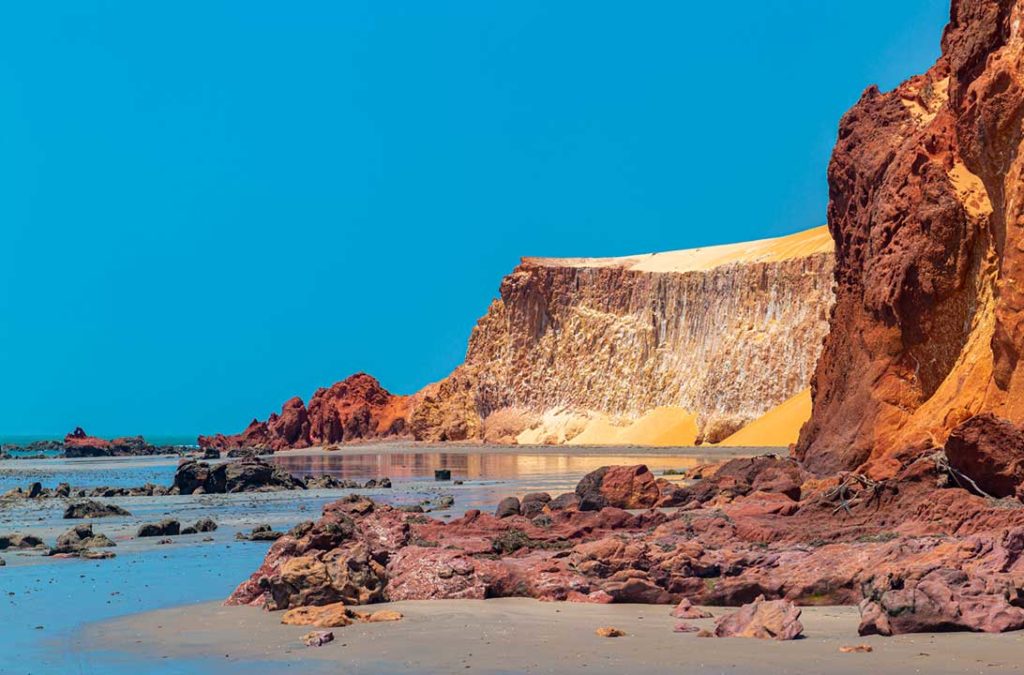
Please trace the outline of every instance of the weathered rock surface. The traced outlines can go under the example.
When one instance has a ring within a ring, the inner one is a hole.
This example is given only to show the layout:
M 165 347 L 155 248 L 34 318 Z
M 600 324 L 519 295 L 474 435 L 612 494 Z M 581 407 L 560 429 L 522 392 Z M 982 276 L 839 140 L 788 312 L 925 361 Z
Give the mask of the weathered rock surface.
M 989 412 L 1016 425 L 1024 424 L 1024 370 L 1019 359 L 1024 347 L 1024 290 L 1019 285 L 1024 266 L 1024 134 L 1024 4 L 1019 0 L 956 0 L 942 40 L 942 56 L 929 71 L 884 94 L 871 86 L 842 120 L 829 171 L 829 227 L 836 242 L 836 303 L 829 332 L 814 378 L 813 418 L 803 430 L 797 453 L 812 471 L 822 474 L 862 466 L 874 478 L 891 477 L 915 457 L 944 445 L 951 431 L 970 417 Z
M 360 372 L 327 388 L 317 389 L 307 407 L 298 396 L 288 400 L 283 406 L 280 414 L 274 413 L 265 421 L 253 420 L 243 433 L 232 435 L 198 436 L 199 447 L 226 450 L 237 448 L 254 448 L 269 451 L 346 442 L 355 440 L 401 436 L 406 433 L 406 421 L 411 403 L 410 397 L 393 395 L 382 387 L 375 378 Z
M 995 497 L 1013 496 L 1024 479 L 1024 430 L 987 412 L 969 419 L 955 428 L 945 443 L 945 454 L 951 466 L 970 480 L 985 493 Z
M 791 602 L 786 600 L 766 601 L 762 595 L 750 603 L 743 605 L 738 611 L 723 617 L 716 622 L 715 633 L 716 637 L 742 637 L 762 639 L 787 640 L 795 639 L 803 633 L 803 627 L 799 619 L 802 611 Z

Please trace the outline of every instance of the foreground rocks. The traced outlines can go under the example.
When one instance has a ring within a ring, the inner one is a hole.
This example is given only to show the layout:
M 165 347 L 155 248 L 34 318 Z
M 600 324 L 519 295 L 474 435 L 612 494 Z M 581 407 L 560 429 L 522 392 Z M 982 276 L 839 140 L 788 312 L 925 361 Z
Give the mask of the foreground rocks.
M 629 511 L 612 506 L 591 510 L 554 507 L 556 499 L 533 498 L 530 503 L 544 502 L 535 516 L 523 516 L 525 499 L 494 516 L 473 510 L 448 523 L 353 496 L 326 505 L 321 520 L 298 528 L 275 541 L 261 567 L 231 595 L 229 602 L 283 610 L 336 603 L 357 604 L 414 599 L 522 597 L 583 602 L 678 603 L 678 618 L 703 618 L 696 605 L 749 606 L 716 629 L 716 634 L 789 639 L 799 634 L 799 614 L 790 604 L 863 604 L 863 632 L 895 633 L 923 630 L 1013 630 L 1024 626 L 1024 611 L 1016 606 L 1019 588 L 1024 588 L 1024 508 L 981 497 L 955 485 L 934 461 L 909 465 L 898 481 L 875 484 L 852 475 L 824 480 L 808 477 L 793 490 L 793 462 L 771 457 L 729 462 L 705 480 L 684 488 L 688 503 L 672 512 L 656 509 Z M 647 479 L 633 480 L 639 499 L 651 499 Z M 643 472 L 627 466 L 617 474 L 641 477 Z M 593 480 L 587 480 L 580 491 L 591 495 Z

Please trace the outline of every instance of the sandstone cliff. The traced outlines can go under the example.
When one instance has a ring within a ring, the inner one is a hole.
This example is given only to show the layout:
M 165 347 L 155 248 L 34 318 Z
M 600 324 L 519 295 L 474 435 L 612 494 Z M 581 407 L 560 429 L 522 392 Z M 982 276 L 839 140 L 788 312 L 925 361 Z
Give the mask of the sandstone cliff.
M 1024 9 L 1023 0 L 954 0 L 939 60 L 926 74 L 912 78 L 887 94 L 871 86 L 843 119 L 828 174 L 830 187 L 829 226 L 836 242 L 836 305 L 824 351 L 814 377 L 813 417 L 802 433 L 797 453 L 810 469 L 822 473 L 869 463 L 865 471 L 880 478 L 891 475 L 916 455 L 943 444 L 952 429 L 975 414 L 989 412 L 1019 424 L 1024 421 L 1024 370 L 1018 362 L 1024 345 L 1024 290 L 1020 287 L 1024 261 L 1024 161 L 1021 151 L 1024 107 Z
M 827 326 L 832 297 L 832 242 L 824 227 L 778 239 L 657 254 L 605 259 L 525 259 L 501 284 L 499 297 L 473 330 L 464 363 L 448 378 L 424 390 L 409 422 L 416 438 L 426 440 L 484 439 L 495 442 L 569 442 L 578 437 L 592 443 L 631 442 L 617 432 L 644 419 L 632 441 L 641 443 L 674 425 L 680 434 L 657 437 L 673 444 L 718 441 L 807 388 Z

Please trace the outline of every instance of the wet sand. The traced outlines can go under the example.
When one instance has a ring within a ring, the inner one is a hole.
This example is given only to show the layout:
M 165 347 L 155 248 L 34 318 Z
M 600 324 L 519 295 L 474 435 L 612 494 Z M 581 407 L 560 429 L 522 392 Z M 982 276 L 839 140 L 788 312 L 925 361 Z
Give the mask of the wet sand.
M 334 629 L 336 641 L 321 648 L 305 648 L 298 638 L 310 628 L 280 625 L 280 613 L 208 603 L 139 614 L 85 626 L 64 647 L 86 666 L 97 651 L 111 658 L 190 659 L 191 672 L 236 672 L 258 666 L 269 672 L 294 669 L 312 673 L 451 673 L 456 672 L 511 673 L 801 673 L 962 673 L 1017 672 L 1024 634 L 993 635 L 958 633 L 859 638 L 856 633 L 859 616 L 855 607 L 813 607 L 804 609 L 805 639 L 782 643 L 749 639 L 698 638 L 693 634 L 674 633 L 669 607 L 644 605 L 593 605 L 541 602 L 528 599 L 500 599 L 481 601 L 420 601 L 373 605 L 373 609 L 398 609 L 406 618 L 395 623 L 360 624 Z M 596 637 L 595 628 L 610 625 L 625 630 L 627 636 L 613 639 Z M 840 645 L 871 644 L 872 653 L 839 653 Z M 712 627 L 713 619 L 689 622 L 700 627 Z M 732 610 L 710 608 L 717 616 Z

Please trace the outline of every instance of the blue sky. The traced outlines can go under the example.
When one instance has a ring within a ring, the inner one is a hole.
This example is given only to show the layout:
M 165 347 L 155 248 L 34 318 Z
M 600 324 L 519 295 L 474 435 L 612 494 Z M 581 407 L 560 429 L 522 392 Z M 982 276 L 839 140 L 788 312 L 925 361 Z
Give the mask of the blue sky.
M 6 3 L 0 16 L 0 434 L 62 434 L 77 425 L 99 434 L 233 431 L 284 401 L 364 369 L 392 390 L 405 394 L 445 375 L 462 359 L 468 333 L 520 256 L 619 255 L 779 235 L 824 223 L 827 194 L 825 172 L 839 117 L 871 82 L 888 89 L 935 61 L 949 0 L 740 0 L 728 3 L 517 1 L 513 2 L 74 2 Z

